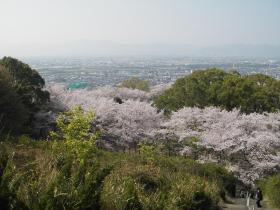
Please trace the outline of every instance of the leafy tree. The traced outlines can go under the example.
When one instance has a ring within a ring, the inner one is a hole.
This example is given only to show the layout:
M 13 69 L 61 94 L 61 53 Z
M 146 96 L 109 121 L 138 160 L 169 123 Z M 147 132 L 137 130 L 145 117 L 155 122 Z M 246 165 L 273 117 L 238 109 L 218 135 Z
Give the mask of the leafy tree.
M 203 108 L 209 106 L 218 106 L 227 110 L 231 110 L 237 108 L 246 113 L 259 112 L 257 113 L 270 112 L 274 112 L 280 109 L 280 82 L 273 78 L 260 74 L 242 76 L 234 72 L 227 72 L 214 68 L 206 70 L 197 71 L 183 78 L 178 79 L 171 88 L 167 90 L 161 95 L 154 99 L 154 104 L 159 110 L 163 110 L 167 113 L 186 107 L 196 107 Z
M 120 85 L 119 87 L 124 87 L 134 89 L 138 89 L 144 91 L 149 91 L 150 89 L 148 82 L 140 79 L 136 77 L 133 77 L 127 80 L 124 80 Z
M 49 93 L 43 89 L 45 84 L 44 80 L 37 71 L 33 69 L 28 65 L 14 58 L 10 57 L 4 57 L 0 60 L 0 64 L 5 67 L 11 76 L 11 84 L 15 91 L 20 97 L 24 105 L 29 108 L 31 112 L 35 112 L 40 106 L 49 100 Z
M 51 130 L 50 135 L 53 140 L 66 140 L 67 149 L 70 149 L 70 151 L 81 156 L 88 153 L 88 151 L 95 147 L 95 141 L 99 134 L 99 132 L 91 133 L 90 132 L 91 123 L 95 115 L 93 111 L 89 111 L 86 115 L 81 107 L 82 106 L 75 106 L 74 108 L 68 111 L 62 113 L 58 116 L 56 121 L 57 125 L 57 132 Z M 54 145 L 59 147 L 59 142 L 58 145 Z
M 219 102 L 220 106 L 227 110 L 231 110 L 234 108 L 239 108 L 242 112 L 246 113 L 259 112 L 257 113 L 268 112 L 274 112 L 278 110 L 280 106 L 280 99 L 279 95 L 280 91 L 280 84 L 277 80 L 265 75 L 259 74 L 254 74 L 256 75 L 251 75 L 240 77 L 232 75 L 226 77 L 218 92 Z
M 57 118 L 56 123 L 57 121 L 57 126 L 61 134 L 60 137 L 66 140 L 85 140 L 89 138 L 89 134 L 88 132 L 90 128 L 91 123 L 94 118 L 94 114 L 91 110 L 87 115 L 84 115 L 84 112 L 81 106 L 77 106 L 72 109 L 68 111 L 61 113 Z M 58 133 L 54 133 L 52 132 L 53 137 L 59 137 Z M 90 138 L 92 137 L 91 135 Z
M 4 67 L 0 65 L 0 134 L 9 133 L 7 132 L 17 133 L 21 132 L 24 126 L 27 121 L 28 117 L 27 111 L 28 111 L 24 105 L 21 101 L 19 96 L 18 95 L 12 87 L 12 79 L 9 73 L 8 72 Z
M 239 107 L 240 96 L 240 92 L 244 91 L 239 87 L 242 82 L 243 78 L 242 80 L 238 75 L 238 77 L 235 75 L 230 75 L 225 78 L 221 86 L 220 85 L 220 90 L 218 90 L 219 94 L 217 99 L 221 105 L 223 103 L 222 107 L 228 110 L 231 110 L 237 107 Z
M 31 69 L 28 65 L 14 58 L 9 57 L 5 57 L 0 60 L 0 105 L 0 121 L 1 129 L 5 132 L 19 133 L 22 132 L 30 132 L 30 128 L 32 127 L 32 122 L 34 114 L 49 100 L 49 92 L 44 90 L 43 90 L 45 83 L 43 79 L 36 70 Z
M 150 144 L 143 142 L 139 144 L 139 149 L 140 153 L 144 155 L 147 159 L 150 163 L 151 162 L 155 161 L 157 154 L 156 147 Z
M 228 73 L 225 72 L 219 69 L 211 69 L 203 71 L 196 71 L 190 75 L 183 78 L 178 79 L 172 87 L 159 96 L 154 100 L 154 105 L 159 109 L 164 109 L 167 113 L 171 111 L 177 110 L 185 106 L 192 107 L 198 107 L 202 108 L 210 104 L 217 104 L 216 95 L 216 91 L 220 86 L 224 78 Z
M 277 80 L 271 77 L 261 74 L 255 74 L 253 75 L 245 76 L 245 79 L 250 81 L 253 83 L 254 93 L 250 96 L 252 97 L 251 101 L 254 101 L 253 106 L 253 110 L 261 113 L 265 111 L 270 112 L 274 112 L 278 110 L 280 106 L 280 82 Z

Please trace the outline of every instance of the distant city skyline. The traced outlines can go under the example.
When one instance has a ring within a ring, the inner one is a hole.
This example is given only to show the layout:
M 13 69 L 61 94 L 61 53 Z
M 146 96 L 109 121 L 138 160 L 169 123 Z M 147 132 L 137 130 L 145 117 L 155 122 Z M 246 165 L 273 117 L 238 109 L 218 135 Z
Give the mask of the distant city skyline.
M 165 55 L 203 55 L 203 49 L 207 49 L 211 53 L 204 53 L 204 55 L 219 55 L 223 53 L 234 56 L 245 49 L 249 49 L 245 54 L 260 55 L 255 49 L 274 56 L 280 53 L 280 0 L 274 0 L 188 0 L 143 0 L 139 1 L 133 0 L 39 0 L 0 0 L 1 5 L 0 12 L 0 56 L 6 55 L 17 56 L 56 55 L 122 55 L 131 54 L 136 55 L 140 54 Z

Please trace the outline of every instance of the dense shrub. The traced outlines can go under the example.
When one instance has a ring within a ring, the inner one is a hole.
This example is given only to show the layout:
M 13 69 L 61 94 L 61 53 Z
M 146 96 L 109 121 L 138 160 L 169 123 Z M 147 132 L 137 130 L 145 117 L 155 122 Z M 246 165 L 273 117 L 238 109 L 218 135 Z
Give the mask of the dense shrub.
M 92 111 L 85 113 L 83 109 L 79 106 L 76 106 L 69 110 L 59 114 L 56 121 L 57 125 L 56 131 L 51 131 L 50 134 L 51 139 L 55 141 L 53 145 L 53 149 L 56 150 L 56 147 L 60 148 L 61 145 L 59 141 L 64 139 L 64 143 L 68 148 L 68 152 L 73 153 L 81 157 L 86 154 L 90 151 L 94 152 L 95 148 L 95 141 L 99 133 L 98 131 L 94 132 L 90 132 L 91 123 L 94 118 L 94 112 Z
M 165 112 L 176 111 L 183 107 L 198 107 L 203 108 L 207 106 L 218 106 L 227 110 L 231 110 L 238 107 L 242 112 L 246 113 L 259 112 L 257 113 L 268 112 L 274 112 L 280 109 L 280 81 L 265 75 L 259 74 L 242 76 L 238 74 L 224 71 L 219 69 L 214 68 L 212 69 L 197 71 L 183 78 L 179 78 L 172 86 L 172 87 L 159 96 L 154 99 L 154 104 L 158 109 L 167 111 Z
M 7 177 L 11 176 L 11 175 L 13 171 L 13 166 L 14 166 L 10 160 L 9 160 L 11 155 L 6 146 L 3 142 L 0 142 L 0 207 L 1 209 L 20 210 L 26 210 L 28 209 L 26 205 L 21 201 L 19 200 L 13 190 L 9 189 L 7 185 Z
M 101 197 L 101 203 L 102 209 L 164 209 L 165 202 L 170 182 L 165 173 L 158 167 L 150 164 L 146 165 L 129 163 L 125 163 L 122 167 L 115 171 L 105 179 L 104 189 L 103 189 Z
M 86 149 L 89 151 L 82 156 L 71 152 L 74 150 L 71 146 L 76 147 L 76 145 L 67 145 L 60 141 L 60 145 L 56 145 L 53 151 L 53 143 L 49 143 L 49 149 L 43 150 L 39 147 L 25 147 L 17 151 L 13 158 L 5 168 L 2 181 L 1 189 L 5 189 L 3 192 L 5 196 L 12 194 L 30 209 L 95 209 L 99 209 L 99 198 L 103 183 L 104 178 L 110 173 L 111 169 L 110 165 L 106 164 L 100 165 L 98 159 L 98 153 L 94 153 L 95 147 Z
M 263 188 L 264 194 L 264 195 L 268 200 L 272 206 L 276 208 L 280 208 L 280 175 L 274 175 L 276 176 L 272 176 L 264 180 L 260 183 L 262 190 Z
M 174 180 L 169 194 L 166 209 L 179 210 L 198 210 L 196 209 L 205 210 L 218 209 L 218 200 L 219 202 L 218 192 L 219 190 L 215 183 L 208 182 L 203 179 L 199 177 L 191 177 L 185 176 L 180 179 Z
M 143 209 L 139 201 L 133 180 L 131 178 L 127 177 L 116 177 L 110 176 L 110 178 L 108 181 L 106 180 L 102 194 L 101 199 L 101 209 L 104 210 L 112 210 L 129 209 L 134 209 L 132 210 L 140 209 L 138 210 Z
M 5 158 L 4 170 L 1 186 L 2 198 L 9 198 L 14 202 L 20 202 L 29 209 L 70 209 L 159 209 L 215 209 L 224 184 L 228 178 L 226 173 L 219 173 L 221 170 L 219 166 L 211 167 L 180 157 L 165 157 L 159 156 L 151 162 L 144 154 L 136 154 L 114 153 L 98 150 L 92 145 L 82 145 L 89 148 L 82 155 L 72 152 L 77 145 L 69 144 L 65 141 L 49 142 L 39 141 L 35 143 L 26 142 L 17 147 L 10 145 L 9 150 L 11 155 L 9 161 Z
M 133 77 L 127 80 L 125 80 L 118 86 L 121 87 L 122 87 L 134 89 L 138 89 L 144 91 L 149 91 L 150 89 L 148 82 L 147 82 L 136 77 Z
M 9 133 L 18 134 L 24 132 L 30 132 L 30 128 L 32 127 L 32 121 L 35 113 L 42 108 L 42 107 L 49 99 L 49 92 L 43 90 L 45 83 L 43 79 L 36 70 L 31 69 L 27 64 L 25 64 L 18 60 L 10 57 L 5 57 L 0 60 L 0 133 Z
M 10 57 L 4 57 L 0 60 L 0 64 L 5 67 L 11 76 L 13 81 L 12 83 L 13 87 L 17 93 L 21 96 L 23 103 L 32 111 L 36 111 L 34 110 L 40 107 L 37 107 L 49 100 L 49 93 L 43 90 L 45 83 L 44 79 L 40 75 L 37 71 L 33 69 L 28 65 L 14 58 Z
M 207 163 L 202 165 L 201 164 L 201 169 L 199 171 L 199 175 L 202 177 L 207 177 L 207 179 L 211 180 L 216 181 L 217 185 L 219 185 L 220 192 L 219 192 L 222 198 L 225 199 L 225 196 L 224 198 L 226 191 L 230 196 L 234 197 L 236 188 L 235 189 L 236 181 L 237 181 L 233 174 L 228 172 L 225 168 L 219 167 L 218 165 L 211 163 Z
M 60 113 L 59 114 L 56 120 L 57 127 L 57 131 L 51 131 L 50 134 L 53 140 L 79 141 L 88 140 L 92 141 L 95 140 L 96 136 L 91 134 L 89 131 L 90 131 L 91 122 L 93 121 L 95 115 L 93 111 L 89 111 L 88 113 L 84 113 L 84 110 L 80 107 L 82 106 L 76 106 L 71 109 L 67 111 Z
M 17 133 L 21 132 L 23 130 L 24 126 L 27 122 L 28 118 L 28 110 L 24 105 L 20 97 L 13 88 L 12 85 L 12 79 L 10 75 L 6 69 L 2 66 L 0 64 L 0 135 L 8 133 L 8 132 Z
M 127 164 L 115 171 L 105 179 L 104 186 L 101 197 L 101 205 L 102 209 L 167 209 L 186 209 L 190 210 L 205 209 L 218 209 L 219 194 L 220 190 L 219 185 L 214 181 L 209 181 L 202 177 L 192 175 L 178 171 L 176 172 L 168 170 L 155 165 L 139 165 Z

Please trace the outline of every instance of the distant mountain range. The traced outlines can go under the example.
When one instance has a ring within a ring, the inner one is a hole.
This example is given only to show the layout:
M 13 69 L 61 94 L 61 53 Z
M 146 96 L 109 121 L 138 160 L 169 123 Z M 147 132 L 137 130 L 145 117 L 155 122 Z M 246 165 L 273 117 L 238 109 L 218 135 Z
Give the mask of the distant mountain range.
M 280 45 L 249 45 L 239 44 L 231 45 L 209 46 L 205 47 L 192 45 L 178 44 L 163 44 L 159 43 L 151 44 L 122 44 L 106 41 L 79 41 L 75 42 L 49 45 L 37 44 L 32 44 L 21 46 L 11 46 L 1 47 L 1 56 L 5 55 L 18 56 L 195 56 L 219 57 L 230 56 L 262 57 L 280 57 Z

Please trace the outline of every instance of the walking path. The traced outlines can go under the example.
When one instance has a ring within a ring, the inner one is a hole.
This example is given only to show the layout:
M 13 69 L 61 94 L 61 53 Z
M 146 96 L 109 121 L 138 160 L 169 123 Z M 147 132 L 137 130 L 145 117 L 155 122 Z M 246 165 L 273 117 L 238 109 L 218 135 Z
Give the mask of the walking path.
M 261 208 L 257 208 L 256 205 L 256 200 L 251 199 L 250 202 L 250 206 L 248 207 L 246 206 L 247 202 L 245 198 L 241 198 L 239 199 L 233 199 L 232 202 L 234 203 L 230 204 L 225 204 L 223 207 L 223 209 L 228 210 L 254 210 L 252 209 L 259 210 L 273 210 L 268 208 L 267 207 L 267 206 L 265 202 L 263 200 L 261 203 L 263 207 Z

